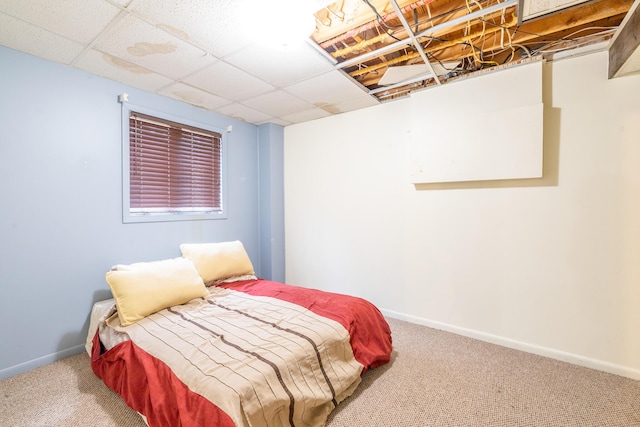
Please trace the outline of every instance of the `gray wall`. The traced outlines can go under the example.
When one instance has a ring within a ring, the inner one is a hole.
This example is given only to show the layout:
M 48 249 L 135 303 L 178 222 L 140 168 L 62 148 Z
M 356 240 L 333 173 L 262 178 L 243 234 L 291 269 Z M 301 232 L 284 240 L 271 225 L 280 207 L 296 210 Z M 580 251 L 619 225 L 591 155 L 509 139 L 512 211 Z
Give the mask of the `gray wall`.
M 272 259 L 269 245 L 261 249 L 260 232 L 271 234 L 260 222 L 260 192 L 266 187 L 260 184 L 258 137 L 258 127 L 179 102 L 138 90 L 64 66 L 0 47 L 0 274 L 0 378 L 11 376 L 68 355 L 82 351 L 88 325 L 88 316 L 93 302 L 112 296 L 103 276 L 112 264 L 162 259 L 179 256 L 179 243 L 236 240 L 243 242 L 260 276 L 261 258 Z M 224 129 L 231 124 L 233 131 L 228 134 L 227 219 L 219 220 L 123 224 L 121 210 L 121 115 L 117 95 L 127 92 L 131 102 Z M 283 145 L 276 134 L 264 139 L 263 144 Z

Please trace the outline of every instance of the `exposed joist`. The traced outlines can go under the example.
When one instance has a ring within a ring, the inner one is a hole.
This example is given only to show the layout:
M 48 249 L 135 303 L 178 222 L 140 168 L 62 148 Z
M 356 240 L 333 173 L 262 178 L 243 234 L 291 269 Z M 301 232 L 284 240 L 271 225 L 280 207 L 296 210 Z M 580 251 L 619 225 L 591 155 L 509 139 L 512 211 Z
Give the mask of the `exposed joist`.
M 329 6 L 335 15 L 329 24 L 318 22 L 318 30 L 313 38 L 322 52 L 332 57 L 335 68 L 346 73 L 370 91 L 376 91 L 376 97 L 393 97 L 397 94 L 438 83 L 433 78 L 420 80 L 396 88 L 378 87 L 380 79 L 388 67 L 440 62 L 456 62 L 460 64 L 453 74 L 442 77 L 442 82 L 448 82 L 460 75 L 476 72 L 480 69 L 498 69 L 504 64 L 513 64 L 525 57 L 548 54 L 610 39 L 635 0 L 595 0 L 517 25 L 516 0 L 339 0 Z M 640 28 L 637 17 L 628 24 L 635 29 Z M 635 33 L 631 40 L 636 44 L 638 37 Z M 355 11 L 364 15 L 356 18 Z M 378 14 L 373 13 L 372 6 Z
M 588 4 L 581 7 L 567 10 L 556 14 L 544 20 L 537 20 L 529 22 L 519 27 L 512 39 L 512 43 L 523 45 L 545 39 L 546 36 L 550 36 L 565 32 L 571 32 L 575 29 L 584 28 L 606 20 L 611 17 L 626 13 L 629 8 L 631 0 L 606 0 L 592 4 Z M 463 46 L 455 45 L 434 53 L 441 61 L 447 61 L 456 58 L 471 56 L 470 49 Z M 498 43 L 488 41 L 482 49 L 488 53 L 500 47 Z M 585 32 L 583 36 L 589 34 Z
M 470 13 L 460 17 L 449 20 L 442 24 L 430 29 L 422 31 L 416 35 L 417 38 L 434 34 L 443 29 L 449 27 L 453 27 L 463 22 L 491 14 L 495 11 L 505 9 L 511 6 L 517 2 L 517 0 L 505 0 L 504 2 L 481 10 Z M 401 40 L 396 42 L 355 58 L 337 64 L 337 67 L 342 68 L 346 68 L 366 61 L 373 57 L 397 50 L 399 47 L 407 45 L 411 41 L 405 40 Z

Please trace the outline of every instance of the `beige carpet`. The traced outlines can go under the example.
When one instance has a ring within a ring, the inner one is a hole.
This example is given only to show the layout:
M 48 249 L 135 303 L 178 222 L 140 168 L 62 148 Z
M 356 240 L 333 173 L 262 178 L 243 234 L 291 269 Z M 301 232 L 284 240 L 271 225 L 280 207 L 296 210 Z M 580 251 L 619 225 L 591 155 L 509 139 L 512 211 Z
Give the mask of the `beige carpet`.
M 331 414 L 327 425 L 331 427 L 384 426 L 419 427 L 510 426 L 607 427 L 640 426 L 640 382 L 489 344 L 479 341 L 388 318 L 393 333 L 394 353 L 391 363 L 365 374 L 361 386 Z M 105 426 L 132 427 L 145 426 L 137 414 L 129 408 L 91 372 L 88 355 L 80 354 L 0 382 L 0 427 L 73 426 L 101 427 Z

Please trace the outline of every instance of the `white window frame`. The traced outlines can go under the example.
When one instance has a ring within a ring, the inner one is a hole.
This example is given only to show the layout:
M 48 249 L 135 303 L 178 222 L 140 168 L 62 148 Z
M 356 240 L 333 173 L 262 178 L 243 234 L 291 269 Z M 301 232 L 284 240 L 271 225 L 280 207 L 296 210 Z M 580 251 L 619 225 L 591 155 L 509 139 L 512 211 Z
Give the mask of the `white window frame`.
M 121 118 L 122 126 L 122 216 L 123 223 L 134 223 L 180 221 L 227 219 L 227 140 L 226 132 L 219 128 L 203 123 L 155 110 L 144 106 L 127 103 L 122 103 L 122 114 Z M 131 211 L 130 200 L 130 133 L 129 118 L 132 111 L 170 121 L 218 133 L 221 135 L 221 173 L 222 187 L 221 210 L 209 212 L 193 212 L 186 209 L 182 211 L 170 212 L 150 212 L 140 213 Z

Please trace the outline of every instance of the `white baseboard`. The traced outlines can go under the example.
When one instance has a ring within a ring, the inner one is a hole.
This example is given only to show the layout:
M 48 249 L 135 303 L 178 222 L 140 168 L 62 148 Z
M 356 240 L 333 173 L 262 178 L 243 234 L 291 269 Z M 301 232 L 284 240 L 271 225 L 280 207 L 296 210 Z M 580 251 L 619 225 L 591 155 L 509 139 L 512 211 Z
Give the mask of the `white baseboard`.
M 0 370 L 0 380 L 8 378 L 57 361 L 83 352 L 85 351 L 85 346 L 82 344 L 44 356 L 6 368 Z
M 383 314 L 388 317 L 413 323 L 471 338 L 526 352 L 601 371 L 625 377 L 636 380 L 640 380 L 640 370 L 578 355 L 551 348 L 539 346 L 503 337 L 427 319 L 390 310 L 384 309 L 379 309 Z

